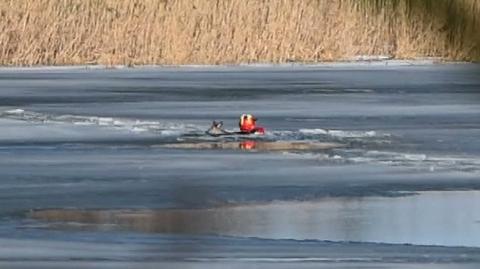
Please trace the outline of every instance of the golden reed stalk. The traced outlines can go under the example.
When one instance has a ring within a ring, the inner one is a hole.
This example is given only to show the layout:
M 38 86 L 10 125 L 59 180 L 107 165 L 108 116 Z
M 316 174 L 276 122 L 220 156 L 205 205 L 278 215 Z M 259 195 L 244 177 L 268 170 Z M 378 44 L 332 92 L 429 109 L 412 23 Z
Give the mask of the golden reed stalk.
M 439 57 L 446 59 L 475 61 L 480 59 L 480 0 L 268 0 L 7 0 L 0 0 L 0 65 L 128 64 L 227 64 L 261 62 L 277 63 L 290 61 L 307 62 L 328 61 L 346 59 L 359 55 L 390 55 L 396 58 Z

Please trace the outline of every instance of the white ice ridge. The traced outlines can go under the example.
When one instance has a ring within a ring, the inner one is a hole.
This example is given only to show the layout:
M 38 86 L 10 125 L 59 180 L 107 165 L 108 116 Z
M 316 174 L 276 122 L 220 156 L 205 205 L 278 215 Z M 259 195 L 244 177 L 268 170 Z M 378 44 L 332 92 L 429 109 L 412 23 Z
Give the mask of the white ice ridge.
M 451 155 L 445 156 L 437 156 L 420 153 L 411 153 L 387 151 L 348 149 L 337 149 L 334 154 L 324 153 L 310 153 L 284 152 L 283 154 L 291 157 L 305 159 L 314 159 L 320 162 L 335 163 L 368 164 L 376 164 L 400 167 L 407 167 L 419 170 L 432 172 L 439 171 L 452 171 L 468 173 L 480 173 L 480 158 L 477 156 L 455 156 Z
M 377 262 L 383 259 L 377 258 L 363 258 L 359 257 L 343 258 L 336 258 L 314 257 L 242 257 L 228 258 L 217 257 L 213 258 L 185 258 L 185 261 L 200 262 L 265 262 L 284 263 L 307 262 Z
M 128 130 L 134 132 L 153 132 L 160 133 L 163 135 L 180 135 L 186 133 L 199 131 L 205 129 L 195 125 L 170 122 L 151 121 L 134 119 L 93 116 L 67 115 L 56 115 L 30 111 L 28 111 L 21 109 L 11 109 L 0 113 L 0 117 L 37 123 L 69 124 L 78 125 L 97 126 Z
M 432 172 L 438 170 L 463 171 L 466 172 L 480 172 L 480 158 L 473 156 L 429 156 L 425 154 L 417 153 L 387 152 L 389 151 L 366 151 L 364 152 L 357 152 L 356 156 L 346 157 L 345 160 L 355 163 L 376 163 L 397 166 L 401 166 L 414 167 L 431 171 Z
M 368 131 L 358 131 L 338 130 L 316 129 L 300 129 L 299 132 L 305 135 L 326 135 L 343 138 L 362 138 L 369 137 L 384 136 L 388 136 L 388 134 L 384 134 L 378 135 L 377 132 L 372 130 Z

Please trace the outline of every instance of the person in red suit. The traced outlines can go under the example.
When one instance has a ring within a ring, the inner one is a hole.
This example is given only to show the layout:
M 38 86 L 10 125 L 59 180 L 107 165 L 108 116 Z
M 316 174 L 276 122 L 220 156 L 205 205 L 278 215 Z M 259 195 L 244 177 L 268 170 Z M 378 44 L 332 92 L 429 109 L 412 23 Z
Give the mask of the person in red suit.
M 240 118 L 239 124 L 240 132 L 244 133 L 253 134 L 264 134 L 266 130 L 262 127 L 256 125 L 257 120 L 253 115 L 249 114 L 242 114 Z

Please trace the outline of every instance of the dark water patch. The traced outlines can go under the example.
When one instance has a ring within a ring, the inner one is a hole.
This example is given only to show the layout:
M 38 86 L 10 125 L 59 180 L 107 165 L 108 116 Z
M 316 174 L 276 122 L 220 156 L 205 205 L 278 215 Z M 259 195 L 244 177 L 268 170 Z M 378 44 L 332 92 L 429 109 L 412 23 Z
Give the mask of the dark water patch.
M 0 240 L 0 264 L 8 268 L 73 268 L 91 268 L 93 263 L 95 268 L 119 268 L 131 266 L 145 268 L 177 268 L 181 266 L 197 268 L 243 268 L 253 265 L 257 268 L 403 268 L 463 268 L 476 268 L 469 265 L 480 262 L 479 248 L 423 246 L 321 241 L 313 240 L 302 241 L 292 240 L 270 240 L 250 238 L 207 236 L 159 235 L 145 235 L 133 233 L 99 232 L 78 231 L 74 232 L 51 231 L 45 230 L 43 238 L 31 233 L 34 229 L 22 230 L 24 241 L 13 239 L 7 236 Z

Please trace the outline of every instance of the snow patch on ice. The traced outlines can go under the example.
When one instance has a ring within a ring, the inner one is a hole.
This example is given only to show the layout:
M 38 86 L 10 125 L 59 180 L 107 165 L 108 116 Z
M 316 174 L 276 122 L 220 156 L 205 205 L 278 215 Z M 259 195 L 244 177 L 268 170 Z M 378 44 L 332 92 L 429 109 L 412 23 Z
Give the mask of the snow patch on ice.
M 328 130 L 322 129 L 300 129 L 299 132 L 305 134 L 328 134 Z
M 8 114 L 13 114 L 11 115 L 23 114 L 25 111 L 22 109 L 14 109 L 12 110 L 8 110 L 3 113 Z

